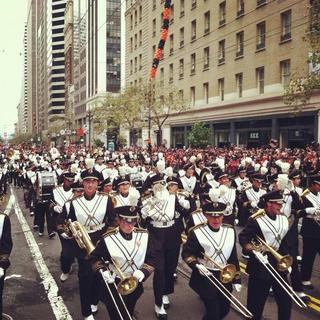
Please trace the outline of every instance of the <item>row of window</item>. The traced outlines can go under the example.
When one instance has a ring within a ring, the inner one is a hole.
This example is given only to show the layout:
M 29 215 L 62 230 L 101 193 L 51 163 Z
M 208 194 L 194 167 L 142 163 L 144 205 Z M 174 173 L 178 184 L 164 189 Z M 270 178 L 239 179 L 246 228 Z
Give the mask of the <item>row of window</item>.
M 133 26 L 137 26 L 138 22 L 138 18 L 140 23 L 141 21 L 142 23 L 142 16 L 143 12 L 142 5 L 140 5 L 138 10 L 136 9 L 133 14 L 130 15 L 130 30 L 134 29 L 133 28 Z M 138 16 L 138 11 L 139 13 L 139 19 Z
M 284 87 L 288 85 L 290 80 L 290 59 L 286 60 L 280 61 L 280 80 Z M 263 66 L 255 69 L 256 83 L 256 87 L 258 90 L 259 94 L 263 94 L 265 86 L 265 67 Z M 237 92 L 237 95 L 240 99 L 243 95 L 243 89 L 244 91 L 243 83 L 244 77 L 243 73 L 236 73 L 235 76 L 235 92 Z M 221 101 L 224 101 L 225 97 L 225 78 L 221 78 L 217 80 L 218 92 Z M 203 99 L 205 103 L 209 103 L 209 82 L 205 82 L 202 89 L 203 91 Z M 196 87 L 191 85 L 190 90 L 190 103 L 193 107 L 195 105 L 196 97 Z M 184 90 L 179 90 L 181 97 L 184 98 Z M 163 79 L 163 69 L 161 69 L 160 79 Z
M 136 33 L 133 38 L 132 36 L 130 39 L 130 53 L 131 53 L 139 47 L 137 46 L 141 47 L 142 45 L 143 40 L 142 35 L 142 30 L 139 30 L 139 41 L 138 38 L 138 34 Z

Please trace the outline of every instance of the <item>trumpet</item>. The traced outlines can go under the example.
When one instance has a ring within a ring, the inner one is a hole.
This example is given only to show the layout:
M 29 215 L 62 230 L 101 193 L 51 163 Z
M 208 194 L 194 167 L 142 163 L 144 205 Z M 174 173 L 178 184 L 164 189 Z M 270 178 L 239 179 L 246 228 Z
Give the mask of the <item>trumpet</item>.
M 118 292 L 122 295 L 127 295 L 131 293 L 136 289 L 138 285 L 138 281 L 135 277 L 131 276 L 128 276 L 126 277 L 118 266 L 114 259 L 111 258 L 113 267 L 114 267 L 115 271 L 115 273 L 119 276 L 120 280 L 119 284 L 117 286 Z
M 246 318 L 252 318 L 253 314 L 233 295 L 232 295 L 224 285 L 224 284 L 230 282 L 239 274 L 236 270 L 236 266 L 229 264 L 223 268 L 219 264 L 220 275 L 218 279 L 215 275 L 211 274 L 212 275 L 203 274 L 210 282 L 211 284 L 215 286 L 234 307 L 238 311 Z M 208 259 L 212 262 L 218 267 L 218 264 L 210 257 L 204 253 L 202 253 L 206 259 Z M 185 242 L 187 241 L 187 236 L 182 235 L 182 241 Z
M 183 196 L 187 198 L 192 197 L 194 197 L 194 194 L 187 191 L 183 189 L 179 189 L 174 193 L 177 195 Z
M 261 261 L 258 256 L 263 250 L 263 246 L 276 258 L 278 266 L 279 271 L 285 271 L 291 266 L 292 262 L 292 257 L 288 256 L 282 256 L 272 248 L 264 241 L 259 237 L 257 236 L 258 243 L 252 243 L 253 247 L 253 253 L 256 257 L 263 265 L 270 274 L 278 283 L 282 288 L 300 308 L 307 308 L 307 305 L 303 301 L 296 293 L 292 288 L 281 276 L 275 268 L 271 265 L 269 261 L 265 262 Z

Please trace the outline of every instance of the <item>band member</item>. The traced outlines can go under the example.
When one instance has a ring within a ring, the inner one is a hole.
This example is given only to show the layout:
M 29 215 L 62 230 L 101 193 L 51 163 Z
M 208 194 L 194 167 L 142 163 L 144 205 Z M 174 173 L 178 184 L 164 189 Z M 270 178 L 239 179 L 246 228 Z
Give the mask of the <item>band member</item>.
M 243 189 L 244 189 L 250 185 L 250 184 L 249 180 L 246 175 L 247 170 L 245 167 L 239 166 L 237 173 L 238 174 L 236 178 L 232 180 L 231 186 L 235 188 L 239 193 L 243 191 Z
M 88 232 L 94 246 L 109 226 L 115 226 L 112 199 L 106 195 L 98 194 L 97 189 L 101 175 L 97 170 L 90 169 L 82 172 L 81 177 L 83 181 L 84 191 L 82 195 L 68 202 L 64 205 L 62 214 L 59 217 L 58 231 L 63 238 L 70 239 L 70 234 L 67 233 L 65 227 L 67 219 L 80 222 Z M 86 319 L 93 319 L 92 313 L 97 311 L 98 298 L 98 293 L 96 289 L 99 284 L 99 278 L 92 272 L 90 264 L 85 258 L 86 254 L 74 245 L 75 250 L 74 254 L 77 258 L 79 267 L 78 272 L 82 316 Z M 66 205 L 70 206 L 68 214 Z
M 56 222 L 58 217 L 62 213 L 64 204 L 69 200 L 73 198 L 74 194 L 72 188 L 71 188 L 74 181 L 75 175 L 74 173 L 63 173 L 63 184 L 53 189 L 52 194 L 52 198 L 51 207 L 53 211 L 53 216 Z M 58 233 L 61 245 L 60 262 L 60 267 L 62 272 L 60 276 L 61 283 L 68 279 L 72 264 L 74 260 L 73 256 L 70 253 L 68 240 L 65 239 Z
M 308 289 L 313 289 L 313 286 L 311 282 L 312 271 L 315 258 L 317 254 L 320 254 L 320 224 L 319 220 L 320 214 L 320 198 L 319 194 L 320 190 L 320 173 L 309 177 L 310 187 L 304 191 L 301 196 L 305 210 L 307 216 L 303 218 L 302 227 L 300 233 L 303 238 L 303 253 L 301 265 L 301 277 L 303 286 Z
M 268 252 L 267 255 L 262 255 L 259 251 L 257 257 L 253 252 L 254 247 L 252 243 L 258 236 L 266 242 L 270 246 L 281 254 L 287 254 L 286 242 L 283 240 L 288 230 L 289 226 L 287 217 L 280 212 L 283 204 L 283 198 L 280 191 L 272 191 L 262 196 L 265 206 L 264 210 L 260 210 L 249 218 L 245 228 L 239 233 L 239 241 L 243 249 L 244 253 L 250 256 L 246 269 L 249 276 L 247 298 L 247 306 L 254 316 L 253 319 L 261 319 L 265 303 L 269 293 L 270 288 L 272 287 L 278 308 L 278 319 L 285 320 L 290 319 L 291 311 L 291 299 L 289 296 L 272 276 L 265 268 L 263 264 L 269 263 L 277 270 L 277 262 L 274 256 Z M 281 277 L 287 281 L 287 275 L 286 271 L 278 271 Z
M 264 180 L 264 175 L 258 173 L 254 173 L 249 176 L 251 177 L 250 178 L 251 186 L 248 186 L 243 192 L 241 197 L 241 201 L 242 211 L 241 209 L 242 216 L 239 217 L 240 221 L 239 222 L 240 225 L 244 225 L 247 221 L 248 217 L 255 211 L 259 209 L 257 207 L 259 200 L 262 195 L 266 193 L 266 191 L 261 187 L 262 183 Z
M 130 181 L 127 175 L 125 176 L 119 177 L 116 184 L 118 192 L 117 193 L 113 198 L 113 201 L 114 207 L 126 206 L 129 205 L 130 200 L 130 196 L 129 195 L 133 193 L 140 193 L 135 188 L 130 186 Z
M 147 230 L 134 227 L 137 225 L 139 215 L 136 206 L 122 206 L 115 209 L 115 213 L 118 217 L 118 227 L 104 234 L 103 238 L 98 242 L 97 246 L 91 255 L 91 259 L 92 267 L 95 272 L 101 269 L 105 269 L 106 276 L 109 284 L 114 282 L 118 285 L 120 281 L 120 277 L 115 268 L 119 267 L 124 277 L 134 277 L 137 281 L 137 287 L 133 292 L 122 296 L 126 306 L 131 316 L 133 315 L 136 303 L 144 290 L 142 284 L 154 270 L 154 257 L 150 243 Z M 111 303 L 112 299 L 111 295 L 112 290 L 107 290 L 103 282 L 100 299 L 106 306 L 109 314 L 110 319 L 115 320 L 121 319 L 113 303 Z M 108 267 L 104 262 L 109 262 Z
M 206 276 L 214 276 L 219 279 L 220 272 L 216 265 L 210 260 L 211 258 L 223 268 L 229 263 L 234 265 L 239 272 L 239 263 L 236 250 L 236 236 L 234 228 L 230 225 L 222 225 L 223 217 L 226 210 L 226 204 L 219 202 L 213 202 L 204 205 L 202 209 L 207 222 L 199 224 L 189 231 L 187 240 L 183 247 L 182 256 L 184 260 L 192 270 L 192 273 L 189 285 L 200 297 L 204 304 L 206 309 L 206 315 L 201 319 L 210 320 L 214 320 L 223 319 L 228 313 L 230 309 L 230 303 L 221 292 L 210 281 Z M 239 292 L 241 289 L 240 279 L 234 279 L 234 288 Z M 230 293 L 232 291 L 232 281 L 224 285 Z M 207 259 L 204 254 L 210 258 Z
M 184 175 L 180 177 L 180 180 L 184 190 L 185 190 L 191 194 L 199 194 L 199 184 L 195 175 L 194 174 L 195 171 L 194 164 L 190 163 L 184 166 L 185 175 L 184 173 Z
M 155 251 L 155 271 L 153 279 L 153 288 L 155 299 L 155 310 L 156 314 L 159 319 L 167 319 L 167 314 L 165 308 L 169 307 L 170 301 L 168 295 L 174 292 L 174 273 L 177 266 L 181 241 L 181 228 L 179 223 L 177 223 L 177 211 L 180 215 L 179 219 L 189 213 L 189 210 L 184 209 L 181 205 L 176 195 L 170 193 L 165 187 L 164 174 L 156 174 L 149 179 L 152 186 L 153 195 L 151 195 L 142 200 L 141 216 L 148 225 L 150 240 Z
M 5 214 L 4 213 L 0 213 L 0 315 L 2 315 L 3 304 L 2 301 L 3 292 L 4 286 L 4 282 L 6 271 L 10 265 L 9 257 L 12 250 L 12 245 L 11 226 L 9 217 Z

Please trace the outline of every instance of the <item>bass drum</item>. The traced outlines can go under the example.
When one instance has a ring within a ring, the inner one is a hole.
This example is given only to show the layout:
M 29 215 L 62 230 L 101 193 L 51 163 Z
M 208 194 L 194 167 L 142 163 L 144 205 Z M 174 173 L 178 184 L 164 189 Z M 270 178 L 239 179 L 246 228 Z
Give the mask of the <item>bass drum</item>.
M 40 172 L 39 177 L 39 185 L 37 195 L 37 200 L 41 202 L 46 202 L 50 201 L 51 194 L 53 189 L 57 186 L 57 179 L 56 174 L 57 173 L 53 172 L 43 171 L 45 172 Z

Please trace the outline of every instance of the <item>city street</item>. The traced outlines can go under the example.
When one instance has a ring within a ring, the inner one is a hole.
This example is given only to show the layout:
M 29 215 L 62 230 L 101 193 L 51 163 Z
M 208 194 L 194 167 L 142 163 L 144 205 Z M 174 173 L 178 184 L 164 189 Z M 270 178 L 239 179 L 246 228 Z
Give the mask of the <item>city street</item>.
M 58 238 L 50 240 L 46 234 L 42 238 L 32 231 L 33 221 L 24 205 L 23 198 L 23 189 L 12 188 L 6 204 L 2 209 L 10 215 L 14 245 L 11 257 L 11 266 L 6 275 L 4 298 L 4 312 L 12 316 L 14 320 L 57 319 L 82 319 L 78 290 L 77 272 L 75 264 L 72 274 L 66 282 L 62 284 L 59 279 L 60 274 L 59 263 L 60 244 Z M 176 320 L 184 319 L 188 320 L 201 319 L 203 315 L 203 308 L 200 300 L 189 287 L 187 278 L 189 270 L 182 261 L 179 265 L 180 272 L 175 292 L 171 300 L 172 304 L 168 312 L 169 319 Z M 291 319 L 319 319 L 320 313 L 320 264 L 318 255 L 313 276 L 313 283 L 316 289 L 309 293 L 316 297 L 308 310 L 299 310 L 294 305 Z M 155 319 L 151 277 L 145 284 L 145 293 L 139 301 L 136 310 L 138 319 Z M 270 297 L 264 312 L 265 319 L 276 319 L 276 308 L 272 297 Z M 103 305 L 99 303 L 99 311 L 94 319 L 109 319 Z M 245 304 L 247 276 L 243 274 L 242 278 L 244 287 L 238 298 Z M 227 319 L 241 319 L 238 314 L 233 311 L 228 315 Z M 256 292 L 259 294 L 259 287 Z

